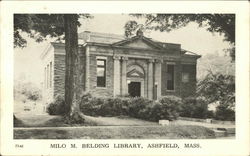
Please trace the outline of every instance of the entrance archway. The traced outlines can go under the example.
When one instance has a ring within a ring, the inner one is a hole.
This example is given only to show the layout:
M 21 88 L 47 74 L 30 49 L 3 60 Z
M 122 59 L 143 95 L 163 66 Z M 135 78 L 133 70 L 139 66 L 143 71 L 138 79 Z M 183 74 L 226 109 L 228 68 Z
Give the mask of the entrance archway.
M 128 67 L 127 77 L 128 89 L 128 94 L 133 97 L 140 97 L 140 96 L 144 97 L 144 82 L 145 82 L 144 80 L 145 76 L 143 68 L 136 64 L 134 64 Z

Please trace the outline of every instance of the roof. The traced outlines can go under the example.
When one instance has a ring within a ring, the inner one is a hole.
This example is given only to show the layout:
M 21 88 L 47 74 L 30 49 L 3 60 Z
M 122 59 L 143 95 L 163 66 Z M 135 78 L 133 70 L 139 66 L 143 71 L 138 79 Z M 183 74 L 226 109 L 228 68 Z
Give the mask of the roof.
M 181 49 L 181 44 L 171 43 L 162 42 L 154 40 L 150 38 L 143 36 L 143 33 L 137 34 L 136 36 L 129 38 L 127 38 L 123 35 L 112 34 L 95 32 L 85 31 L 78 34 L 78 36 L 79 42 L 78 40 L 79 45 L 90 44 L 105 45 L 110 46 L 118 46 L 120 47 L 133 42 L 134 40 L 136 43 L 136 40 L 141 40 L 146 43 L 153 47 L 157 50 L 164 51 L 171 51 L 173 52 L 180 51 L 182 55 L 184 55 L 190 57 L 195 57 L 199 58 L 200 56 L 193 52 L 191 52 L 187 50 Z M 56 43 L 62 45 L 65 43 L 63 42 L 59 43 Z M 45 52 L 41 55 L 45 55 L 46 51 L 45 49 Z M 53 45 L 54 46 L 55 42 Z
M 113 44 L 113 43 L 121 41 L 126 39 L 125 36 L 121 35 L 112 34 L 104 33 L 92 32 L 88 31 L 84 31 L 84 32 L 78 34 L 78 36 L 79 40 L 83 40 L 83 42 L 94 42 L 98 43 Z
M 181 49 L 181 54 L 186 55 L 184 56 L 189 56 L 193 57 L 191 56 L 199 58 L 202 56 L 200 55 L 199 55 L 193 52 L 183 49 Z

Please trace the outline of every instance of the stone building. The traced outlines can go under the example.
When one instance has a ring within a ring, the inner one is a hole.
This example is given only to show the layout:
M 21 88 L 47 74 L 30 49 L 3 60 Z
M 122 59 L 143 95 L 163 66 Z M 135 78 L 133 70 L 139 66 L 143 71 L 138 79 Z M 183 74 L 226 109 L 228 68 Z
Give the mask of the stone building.
M 79 34 L 79 46 L 80 60 L 82 67 L 82 71 L 81 78 L 82 82 L 81 87 L 83 87 L 86 92 L 90 92 L 94 96 L 98 96 L 109 97 L 119 95 L 141 96 L 151 99 L 157 99 L 161 96 L 170 95 L 174 95 L 182 97 L 193 95 L 196 89 L 196 66 L 197 60 L 201 56 L 182 49 L 180 44 L 167 43 L 159 42 L 144 36 L 142 32 L 138 31 L 136 37 L 128 38 L 119 35 L 96 33 L 86 31 Z M 64 94 L 65 68 L 65 48 L 63 43 L 58 43 L 52 42 L 40 56 L 44 63 L 44 84 L 43 95 L 45 104 L 50 102 L 58 94 Z

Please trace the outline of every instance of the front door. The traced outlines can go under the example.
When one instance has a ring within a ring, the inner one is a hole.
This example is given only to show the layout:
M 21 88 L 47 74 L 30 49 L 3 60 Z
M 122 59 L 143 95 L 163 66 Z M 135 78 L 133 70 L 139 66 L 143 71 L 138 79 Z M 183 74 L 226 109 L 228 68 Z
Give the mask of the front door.
M 128 86 L 128 92 L 131 97 L 137 97 L 141 96 L 141 83 L 139 82 L 130 82 Z

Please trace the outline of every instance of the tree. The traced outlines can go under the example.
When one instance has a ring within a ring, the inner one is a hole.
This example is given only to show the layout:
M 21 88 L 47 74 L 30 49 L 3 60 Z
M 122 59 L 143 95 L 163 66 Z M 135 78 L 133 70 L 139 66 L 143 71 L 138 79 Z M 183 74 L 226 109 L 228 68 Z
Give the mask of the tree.
M 202 56 L 198 61 L 197 72 L 197 79 L 199 80 L 203 80 L 208 74 L 213 73 L 214 75 L 217 74 L 231 75 L 235 75 L 235 63 L 231 61 L 231 57 L 229 56 L 221 55 L 220 56 L 218 52 L 214 53 L 208 54 Z
M 146 18 L 145 23 L 143 26 L 135 21 L 128 21 L 125 25 L 125 34 L 128 38 L 129 37 L 134 34 L 136 30 L 140 28 L 141 29 L 158 30 L 162 32 L 167 32 L 184 27 L 191 22 L 195 22 L 198 23 L 199 27 L 205 27 L 207 31 L 211 32 L 212 33 L 218 33 L 222 35 L 224 35 L 224 40 L 229 42 L 232 46 L 232 48 L 226 50 L 230 53 L 230 55 L 234 61 L 235 57 L 235 15 L 233 14 L 131 14 L 131 16 L 134 16 L 140 18 Z
M 234 110 L 235 104 L 235 76 L 231 75 L 227 75 L 218 73 L 214 74 L 211 71 L 203 80 L 199 81 L 199 82 L 197 86 L 197 94 L 206 98 L 208 103 L 211 103 L 219 101 L 221 106 L 222 105 L 223 105 L 230 109 Z
M 23 48 L 27 45 L 27 41 L 20 35 L 20 32 L 24 32 L 28 33 L 29 37 L 34 38 L 38 42 L 42 41 L 48 37 L 58 37 L 59 40 L 65 35 L 66 66 L 65 81 L 65 102 L 67 106 L 69 117 L 78 116 L 80 115 L 74 115 L 79 113 L 79 107 L 77 99 L 83 91 L 81 89 L 77 83 L 79 83 L 75 78 L 79 72 L 76 71 L 79 70 L 78 49 L 78 39 L 77 26 L 81 26 L 78 20 L 80 17 L 84 18 L 88 18 L 92 17 L 88 14 L 80 14 L 82 15 L 74 14 L 14 14 L 14 47 L 19 47 Z

